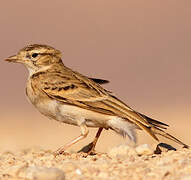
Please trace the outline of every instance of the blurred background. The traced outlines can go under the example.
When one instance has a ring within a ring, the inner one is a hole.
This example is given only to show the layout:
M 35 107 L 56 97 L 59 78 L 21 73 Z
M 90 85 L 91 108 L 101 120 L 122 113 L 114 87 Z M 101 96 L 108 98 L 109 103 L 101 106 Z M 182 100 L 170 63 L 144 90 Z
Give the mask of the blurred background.
M 1 85 L 0 92 L 1 96 L 0 105 L 0 149 L 7 150 L 12 150 L 30 147 L 36 147 L 48 148 L 54 150 L 79 135 L 79 128 L 54 121 L 48 119 L 42 115 L 27 101 L 25 93 L 25 87 L 28 74 L 27 70 L 21 65 L 17 64 L 10 64 L 3 61 L 6 57 L 16 54 L 18 50 L 29 44 L 33 43 L 48 44 L 64 52 L 63 60 L 66 65 L 82 73 L 91 77 L 102 78 L 110 80 L 110 84 L 103 86 L 111 91 L 121 99 L 136 110 L 170 125 L 169 132 L 181 139 L 185 143 L 190 144 L 191 113 L 190 109 L 191 105 L 191 70 L 190 72 L 191 64 L 191 2 L 185 0 L 149 1 L 129 0 L 98 0 L 94 1 L 86 0 L 70 1 L 62 0 L 64 1 L 56 0 L 53 1 L 43 0 L 36 1 L 28 0 L 1 1 L 0 12 L 0 40 L 1 44 L 0 63 L 0 79 Z M 106 151 L 111 147 L 128 142 L 111 131 L 104 131 L 99 140 L 97 148 L 98 151 Z M 74 152 L 91 141 L 96 133 L 96 129 L 91 129 L 89 137 L 71 148 Z M 139 132 L 139 144 L 146 143 L 153 145 L 155 142 L 150 136 L 143 132 Z

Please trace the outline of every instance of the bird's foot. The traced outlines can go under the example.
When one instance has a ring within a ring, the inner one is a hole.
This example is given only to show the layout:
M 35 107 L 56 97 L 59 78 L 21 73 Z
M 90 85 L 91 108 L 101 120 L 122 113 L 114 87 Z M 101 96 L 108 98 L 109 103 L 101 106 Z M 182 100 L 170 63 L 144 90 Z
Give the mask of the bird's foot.
M 82 148 L 82 149 L 77 152 L 79 153 L 83 153 L 87 155 L 87 156 L 90 155 L 96 155 L 97 154 L 95 150 L 95 146 L 94 142 L 92 142 L 90 143 Z
M 53 154 L 55 157 L 62 154 L 63 155 L 70 155 L 70 153 L 66 152 L 65 151 L 65 147 L 62 147 L 53 152 Z

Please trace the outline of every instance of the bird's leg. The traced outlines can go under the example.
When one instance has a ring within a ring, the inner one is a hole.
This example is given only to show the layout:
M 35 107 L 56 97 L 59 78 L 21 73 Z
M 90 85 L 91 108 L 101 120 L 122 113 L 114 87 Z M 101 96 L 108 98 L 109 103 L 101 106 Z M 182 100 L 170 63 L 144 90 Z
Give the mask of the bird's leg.
M 100 137 L 101 133 L 103 129 L 104 128 L 99 128 L 93 141 L 91 142 L 93 143 L 89 143 L 93 145 L 92 146 L 90 150 L 89 149 L 88 154 L 94 153 L 95 151 L 95 147 L 99 137 Z
M 99 128 L 93 141 L 86 146 L 82 148 L 79 152 L 84 152 L 88 154 L 88 155 L 96 153 L 95 152 L 95 147 L 99 137 L 100 137 L 101 133 L 103 129 L 104 128 Z
M 81 135 L 74 139 L 70 142 L 61 147 L 57 150 L 54 152 L 54 154 L 55 156 L 60 154 L 64 153 L 65 150 L 74 144 L 87 137 L 87 136 L 89 132 L 86 125 L 84 123 L 78 126 L 80 126 Z

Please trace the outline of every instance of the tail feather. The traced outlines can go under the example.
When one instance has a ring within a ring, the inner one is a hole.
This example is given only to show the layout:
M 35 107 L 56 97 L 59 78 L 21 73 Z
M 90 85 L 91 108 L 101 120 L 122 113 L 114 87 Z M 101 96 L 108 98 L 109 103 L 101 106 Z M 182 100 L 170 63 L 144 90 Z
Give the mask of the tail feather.
M 108 98 L 101 102 L 102 107 L 105 108 L 107 107 L 107 111 L 108 110 L 112 112 L 119 117 L 123 119 L 127 122 L 133 123 L 136 127 L 136 128 L 144 130 L 149 134 L 156 140 L 159 141 L 158 137 L 155 135 L 160 135 L 166 137 L 166 138 L 176 142 L 177 143 L 183 145 L 184 147 L 188 147 L 188 146 L 176 138 L 169 134 L 164 131 L 166 128 L 167 130 L 168 125 L 164 123 L 153 119 L 143 114 L 137 112 L 132 109 L 113 95 L 110 95 Z M 118 127 L 121 126 L 118 124 L 114 124 L 112 128 L 112 122 L 111 124 L 111 129 L 113 129 L 120 134 L 124 134 L 128 135 L 130 133 L 126 132 L 126 129 Z M 129 139 L 134 139 L 130 137 L 132 136 L 128 136 L 131 138 Z
M 149 123 L 150 124 L 156 127 L 159 127 L 163 129 L 168 129 L 166 128 L 170 126 L 164 123 L 153 119 L 143 114 L 139 113 L 142 117 L 146 119 Z
M 156 136 L 154 132 L 153 132 L 151 128 L 144 125 L 140 122 L 138 121 L 136 121 L 136 124 L 141 128 L 147 132 L 149 134 L 156 140 L 159 141 L 159 140 Z
M 149 129 L 149 131 L 150 131 L 155 135 L 159 135 L 171 140 L 179 144 L 185 146 L 183 147 L 188 148 L 189 146 L 185 144 L 181 141 L 176 138 L 163 130 L 163 129 L 167 129 L 168 126 L 170 126 L 164 123 L 153 119 L 143 114 L 138 113 L 142 116 L 142 117 L 146 119 L 147 121 L 151 126 Z
M 184 148 L 189 148 L 189 146 L 185 144 L 181 141 L 176 138 L 168 133 L 167 133 L 161 129 L 157 128 L 158 127 L 154 127 L 152 128 L 151 128 L 155 135 L 156 134 L 157 134 L 171 140 L 181 145 L 183 145 Z

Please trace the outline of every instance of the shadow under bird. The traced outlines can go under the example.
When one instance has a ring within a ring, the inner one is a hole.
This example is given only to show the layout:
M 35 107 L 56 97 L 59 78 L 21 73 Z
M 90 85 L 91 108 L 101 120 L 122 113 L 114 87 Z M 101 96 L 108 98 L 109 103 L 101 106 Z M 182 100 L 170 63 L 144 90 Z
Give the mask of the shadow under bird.
M 91 78 L 83 75 L 69 68 L 64 65 L 61 58 L 62 54 L 59 50 L 47 45 L 34 44 L 25 47 L 19 51 L 17 55 L 12 56 L 6 59 L 6 61 L 24 64 L 27 68 L 29 72 L 29 76 L 26 88 L 26 94 L 33 105 L 44 115 L 55 120 L 74 125 L 79 126 L 81 134 L 70 142 L 58 149 L 55 153 L 56 155 L 64 152 L 70 146 L 85 138 L 88 134 L 88 127 L 94 127 L 99 128 L 95 138 L 92 142 L 88 153 L 93 152 L 97 141 L 103 129 L 110 129 L 125 137 L 128 136 L 131 141 L 136 142 L 136 135 L 135 130 L 140 129 L 145 131 L 152 136 L 155 140 L 159 141 L 158 136 L 159 135 L 169 139 L 187 148 L 188 146 L 176 138 L 164 131 L 168 125 L 162 122 L 150 118 L 134 110 L 116 97 L 109 91 L 104 88 L 100 85 L 109 82 L 106 80 Z

